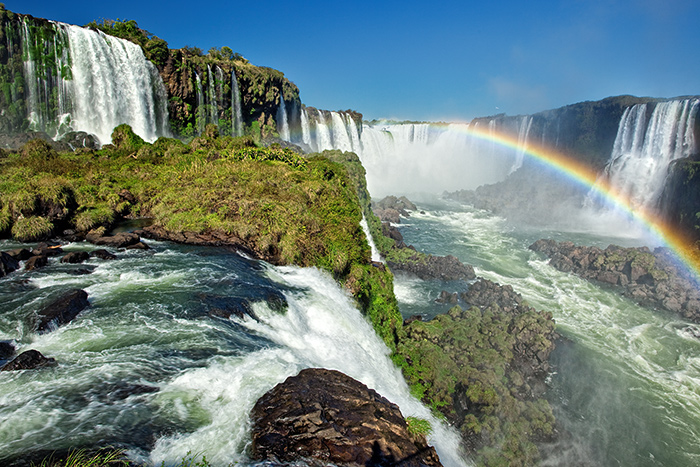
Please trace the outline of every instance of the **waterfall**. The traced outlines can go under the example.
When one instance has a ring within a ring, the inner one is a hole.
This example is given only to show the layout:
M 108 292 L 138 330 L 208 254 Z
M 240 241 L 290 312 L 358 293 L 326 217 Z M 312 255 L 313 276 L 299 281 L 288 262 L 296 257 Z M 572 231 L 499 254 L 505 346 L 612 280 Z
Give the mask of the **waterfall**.
M 218 125 L 218 103 L 216 91 L 216 84 L 214 80 L 214 76 L 210 65 L 207 65 L 207 83 L 206 102 L 208 118 L 207 123 L 212 123 Z
M 71 74 L 68 67 L 69 63 L 67 38 L 56 23 L 51 23 L 52 33 L 52 38 L 42 38 L 31 34 L 28 18 L 23 18 L 20 31 L 23 54 L 23 70 L 24 74 L 27 117 L 31 129 L 45 132 L 54 138 L 59 137 L 71 129 L 62 124 L 70 121 L 71 102 L 70 98 L 71 84 L 70 80 Z M 13 100 L 19 100 L 15 86 L 11 87 Z M 13 44 L 9 43 L 9 49 L 11 54 Z M 12 34 L 8 32 L 8 40 L 11 40 Z
M 232 136 L 243 136 L 243 122 L 241 102 L 241 96 L 237 78 L 235 72 L 235 69 L 232 70 L 232 110 L 231 108 L 232 116 Z
M 384 262 L 379 251 L 374 242 L 369 227 L 368 223 L 365 216 L 364 217 L 364 213 L 360 224 L 366 237 L 366 238 L 371 250 L 371 260 L 375 262 Z
M 304 144 L 310 147 L 312 143 L 308 115 L 306 108 L 302 109 L 300 119 L 301 119 L 302 141 Z
M 134 131 L 148 141 L 153 141 L 159 136 L 167 133 L 167 114 L 165 92 L 162 81 L 155 66 L 146 59 L 140 47 L 132 42 L 108 36 L 101 32 L 70 25 L 60 25 L 69 39 L 72 67 L 72 102 L 74 107 L 71 122 L 72 129 L 95 134 L 101 142 L 111 141 L 111 131 L 118 125 L 124 123 L 131 125 Z
M 320 152 L 327 149 L 332 149 L 334 148 L 330 130 L 325 121 L 324 116 L 322 111 L 318 111 L 318 120 L 316 123 L 316 150 Z
M 288 117 L 284 100 L 281 89 L 280 91 L 280 105 L 278 109 L 277 116 L 277 121 L 278 131 L 280 135 L 280 138 L 286 141 L 290 141 L 290 133 Z
M 195 78 L 197 98 L 197 103 L 195 113 L 195 117 L 196 121 L 197 131 L 199 135 L 203 134 L 206 124 L 206 117 L 205 102 L 201 79 L 195 70 Z
M 599 182 L 605 181 L 634 207 L 643 208 L 654 208 L 662 192 L 670 163 L 677 159 L 687 157 L 697 151 L 694 133 L 695 122 L 700 104 L 700 100 L 696 98 L 657 103 L 638 104 L 626 109 L 620 121 L 617 134 L 609 161 Z M 587 206 L 594 202 L 594 194 L 589 194 Z
M 518 147 L 516 155 L 516 159 L 509 172 L 512 173 L 519 169 L 523 164 L 525 152 L 527 151 L 527 143 L 533 120 L 533 116 L 523 116 L 520 121 L 518 136 Z

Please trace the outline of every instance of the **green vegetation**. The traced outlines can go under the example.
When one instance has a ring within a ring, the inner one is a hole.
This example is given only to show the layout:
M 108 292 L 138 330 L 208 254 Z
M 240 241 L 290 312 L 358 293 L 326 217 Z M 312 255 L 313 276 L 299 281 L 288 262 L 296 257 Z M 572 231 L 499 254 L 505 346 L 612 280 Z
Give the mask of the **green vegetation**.
M 408 426 L 408 431 L 410 435 L 415 436 L 428 436 L 432 432 L 432 428 L 430 422 L 426 420 L 415 417 L 410 416 L 406 418 Z
M 506 313 L 494 304 L 484 310 L 475 307 L 463 310 L 458 306 L 428 322 L 414 321 L 405 327 L 406 337 L 399 344 L 394 358 L 401 366 L 414 395 L 425 402 L 459 428 L 480 465 L 526 466 L 535 464 L 539 454 L 534 442 L 553 435 L 554 419 L 548 403 L 533 392 L 527 372 L 515 358 L 525 350 L 533 355 L 552 345 L 545 337 L 553 331 L 554 324 L 549 316 L 532 310 L 516 315 Z
M 118 450 L 104 450 L 97 453 L 89 453 L 83 449 L 71 451 L 65 459 L 60 459 L 54 460 L 52 456 L 37 464 L 32 463 L 32 467 L 129 467 L 131 464 L 126 460 L 122 451 Z

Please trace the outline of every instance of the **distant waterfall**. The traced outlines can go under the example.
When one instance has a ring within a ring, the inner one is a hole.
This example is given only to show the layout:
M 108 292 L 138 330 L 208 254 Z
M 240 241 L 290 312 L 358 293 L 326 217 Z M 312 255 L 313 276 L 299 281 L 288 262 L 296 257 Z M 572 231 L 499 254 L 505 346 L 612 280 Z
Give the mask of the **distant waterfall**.
M 204 131 L 206 124 L 206 115 L 207 115 L 204 95 L 201 78 L 197 72 L 195 72 L 195 77 L 196 93 L 197 99 L 196 104 L 195 116 L 197 128 L 197 132 L 201 135 Z
M 524 156 L 527 150 L 528 140 L 529 134 L 532 126 L 533 118 L 532 116 L 522 116 L 520 122 L 518 134 L 518 147 L 516 155 L 516 159 L 510 170 L 510 174 L 522 167 L 524 160 Z
M 232 114 L 232 136 L 243 136 L 243 120 L 241 102 L 241 94 L 234 68 L 232 71 L 232 106 L 231 110 Z
M 290 133 L 289 122 L 286 108 L 285 104 L 284 99 L 280 92 L 280 105 L 278 109 L 277 116 L 277 122 L 278 130 L 281 139 L 288 141 L 290 140 Z
M 153 141 L 159 136 L 168 134 L 169 129 L 166 104 L 166 93 L 161 79 L 155 66 L 146 59 L 140 47 L 132 42 L 105 35 L 101 32 L 61 23 L 52 23 L 50 33 L 40 35 L 33 34 L 28 18 L 23 18 L 21 28 L 22 46 L 24 62 L 25 94 L 28 120 L 32 129 L 45 132 L 54 137 L 59 137 L 69 131 L 83 131 L 96 135 L 101 143 L 111 142 L 111 131 L 119 124 L 128 123 L 134 131 L 148 141 Z
M 324 150 L 337 149 L 354 152 L 359 155 L 362 151 L 361 130 L 350 114 L 343 112 L 332 112 L 309 108 L 303 108 L 300 114 L 301 138 L 298 142 L 307 146 L 311 151 L 320 152 Z
M 670 163 L 677 159 L 687 157 L 697 151 L 694 130 L 695 122 L 700 106 L 700 99 L 686 99 L 658 103 L 638 104 L 626 109 L 620 121 L 611 156 L 600 181 L 605 180 L 634 207 L 654 208 L 658 201 L 664 186 Z M 588 205 L 592 201 L 589 196 Z

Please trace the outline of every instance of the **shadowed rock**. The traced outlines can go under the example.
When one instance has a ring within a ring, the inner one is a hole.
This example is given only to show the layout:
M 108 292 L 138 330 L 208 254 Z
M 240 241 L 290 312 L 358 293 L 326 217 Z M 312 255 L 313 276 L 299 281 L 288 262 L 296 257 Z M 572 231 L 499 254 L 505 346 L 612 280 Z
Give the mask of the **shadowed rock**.
M 5 252 L 0 252 L 0 278 L 18 269 L 19 268 L 19 264 L 18 260 L 13 257 Z
M 37 269 L 46 266 L 48 263 L 48 257 L 45 255 L 37 255 L 29 258 L 25 264 L 25 270 L 29 271 Z
M 63 263 L 78 264 L 88 260 L 90 257 L 89 253 L 84 251 L 79 251 L 75 252 L 71 252 L 61 258 L 60 262 Z
M 71 321 L 84 309 L 89 306 L 88 295 L 85 291 L 78 289 L 72 289 L 65 293 L 55 300 L 37 312 L 37 317 L 36 330 L 41 333 L 49 332 L 55 328 Z
M 104 260 L 113 260 L 117 259 L 117 256 L 111 253 L 104 249 L 98 249 L 98 250 L 91 251 L 90 256 L 98 258 Z
M 0 371 L 11 371 L 36 369 L 48 366 L 52 366 L 56 365 L 55 359 L 46 357 L 37 350 L 28 350 L 20 354 L 14 359 L 2 367 Z
M 259 460 L 265 459 L 283 462 L 313 460 L 340 465 L 375 466 L 437 466 L 441 465 L 434 448 L 430 447 L 423 436 L 412 437 L 408 432 L 407 424 L 398 407 L 361 383 L 337 371 L 324 369 L 307 369 L 278 385 L 258 400 L 252 412 L 253 428 L 252 458 Z

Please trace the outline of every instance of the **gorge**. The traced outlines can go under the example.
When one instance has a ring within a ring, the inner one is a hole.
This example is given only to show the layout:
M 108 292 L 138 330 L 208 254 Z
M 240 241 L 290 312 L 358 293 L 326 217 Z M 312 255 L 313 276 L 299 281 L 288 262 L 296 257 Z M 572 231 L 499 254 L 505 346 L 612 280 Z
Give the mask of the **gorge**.
M 143 250 L 109 247 L 117 261 L 92 256 L 83 266 L 48 258 L 45 268 L 15 271 L 0 279 L 0 339 L 19 349 L 36 349 L 60 362 L 56 367 L 4 373 L 0 381 L 0 450 L 3 461 L 16 463 L 75 447 L 120 446 L 135 463 L 175 465 L 187 456 L 204 454 L 211 465 L 250 464 L 250 410 L 260 397 L 277 384 L 309 367 L 341 370 L 399 406 L 404 415 L 431 421 L 429 440 L 445 466 L 495 463 L 561 465 L 680 465 L 698 462 L 698 329 L 689 311 L 698 311 L 693 297 L 674 310 L 638 305 L 602 282 L 590 282 L 557 270 L 527 246 L 544 237 L 605 249 L 607 245 L 667 247 L 687 258 L 676 242 L 640 223 L 634 212 L 648 211 L 670 223 L 688 246 L 697 238 L 698 96 L 662 99 L 619 96 L 521 116 L 496 115 L 458 124 L 367 121 L 356 111 L 328 111 L 302 105 L 299 89 L 278 71 L 254 65 L 224 46 L 204 54 L 192 47 L 175 50 L 131 21 L 95 23 L 88 29 L 2 11 L 0 28 L 0 138 L 5 146 L 0 217 L 1 251 L 33 246 L 44 236 L 60 235 L 66 252 L 95 251 L 84 234 L 131 218 L 131 230 L 151 232 Z M 407 195 L 418 204 L 394 223 L 406 244 L 430 255 L 451 255 L 475 269 L 478 280 L 421 279 L 384 267 L 370 248 L 386 253 L 386 240 L 368 202 L 388 194 Z M 35 308 L 68 287 L 87 291 L 90 306 L 72 322 L 44 335 L 34 332 L 26 321 Z M 425 398 L 432 388 L 419 371 L 433 371 L 445 381 L 450 351 L 459 356 L 458 365 L 475 367 L 470 387 L 434 388 L 439 397 Z M 575 160 L 595 176 L 575 180 L 563 173 L 561 160 Z M 478 303 L 473 294 L 491 287 L 505 298 L 502 304 Z M 531 360 L 547 368 L 546 386 L 524 370 Z M 21 237 L 28 219 L 43 223 L 40 235 Z M 496 399 L 518 415 L 490 412 Z M 436 303 L 442 292 L 456 293 L 456 303 Z M 451 401 L 462 410 L 437 416 Z M 553 317 L 561 337 L 553 350 Z M 502 367 L 494 348 L 511 357 Z M 322 154 L 303 157 L 293 151 Z

